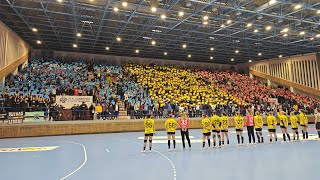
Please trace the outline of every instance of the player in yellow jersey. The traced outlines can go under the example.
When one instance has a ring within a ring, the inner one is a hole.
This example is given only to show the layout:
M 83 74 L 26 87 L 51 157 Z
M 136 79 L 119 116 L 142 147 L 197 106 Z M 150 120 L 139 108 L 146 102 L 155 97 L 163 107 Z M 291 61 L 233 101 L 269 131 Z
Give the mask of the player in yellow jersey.
M 211 118 L 212 131 L 213 137 L 213 147 L 217 146 L 216 145 L 216 136 L 218 136 L 219 142 L 219 147 L 221 146 L 221 142 L 220 127 L 220 118 L 217 114 L 216 116 L 216 112 L 214 110 L 213 112 L 213 116 Z
M 298 141 L 299 140 L 298 125 L 299 121 L 297 117 L 298 116 L 296 116 L 294 111 L 293 111 L 289 114 L 291 115 L 290 117 L 291 129 L 292 127 L 293 140 L 296 140 L 296 137 Z
M 203 114 L 202 117 L 203 117 L 202 121 L 203 131 L 203 136 L 202 140 L 203 144 L 202 149 L 206 148 L 205 147 L 205 142 L 206 138 L 208 142 L 208 147 L 210 147 L 210 143 L 211 129 L 211 121 L 208 119 L 206 114 Z
M 256 114 L 254 117 L 254 126 L 256 133 L 258 141 L 258 143 L 264 143 L 264 140 L 262 134 L 263 121 L 262 116 L 261 116 L 259 111 L 258 111 L 254 114 Z
M 301 129 L 302 129 L 303 139 L 308 139 L 308 131 L 307 133 L 308 129 L 308 118 L 307 118 L 304 110 L 299 110 L 299 114 L 300 112 L 299 116 Z
M 165 128 L 167 132 L 168 142 L 168 149 L 170 152 L 171 140 L 173 140 L 173 150 L 175 150 L 176 145 L 175 136 L 175 132 L 178 125 L 177 121 L 173 119 L 173 115 L 171 114 L 169 114 L 168 120 L 166 120 L 165 124 Z
M 146 117 L 145 121 L 144 119 L 145 134 L 144 139 L 144 144 L 143 149 L 144 150 L 140 151 L 144 153 L 146 150 L 147 141 L 149 140 L 149 150 L 151 153 L 152 149 L 152 138 L 155 133 L 155 123 L 153 119 L 152 119 L 150 114 L 149 113 Z
M 244 142 L 243 131 L 244 124 L 245 126 L 244 119 L 241 117 L 240 112 L 237 112 L 235 117 L 234 118 L 235 127 L 237 136 L 238 145 L 240 145 L 240 135 L 241 137 L 241 144 L 245 143 Z
M 272 111 L 270 111 L 268 116 L 267 119 L 267 124 L 270 138 L 269 144 L 270 143 L 272 142 L 272 135 L 274 135 L 275 139 L 276 142 L 277 140 L 276 129 L 277 121 Z
M 221 117 L 220 118 L 221 129 L 222 141 L 222 145 L 224 145 L 224 138 L 225 136 L 227 140 L 227 144 L 229 144 L 229 140 L 228 131 L 229 122 L 228 117 L 227 117 L 225 112 L 223 112 Z
M 287 136 L 289 141 L 290 141 L 290 135 L 289 135 L 287 130 L 288 124 L 288 120 L 287 116 L 286 116 L 284 111 L 280 111 L 278 116 L 280 120 L 280 127 L 283 135 L 283 139 L 284 143 L 286 140 L 286 136 Z

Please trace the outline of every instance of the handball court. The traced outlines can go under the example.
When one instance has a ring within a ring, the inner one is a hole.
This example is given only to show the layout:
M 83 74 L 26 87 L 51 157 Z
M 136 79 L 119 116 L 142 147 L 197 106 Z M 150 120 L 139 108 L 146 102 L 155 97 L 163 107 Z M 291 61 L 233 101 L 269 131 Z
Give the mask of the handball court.
M 309 140 L 305 141 L 286 143 L 281 143 L 282 135 L 278 127 L 278 142 L 271 144 L 261 144 L 240 146 L 236 146 L 236 135 L 234 129 L 229 128 L 230 146 L 220 148 L 201 150 L 202 130 L 190 130 L 192 145 L 192 150 L 182 150 L 181 138 L 177 137 L 177 151 L 167 152 L 167 145 L 166 132 L 159 130 L 154 138 L 154 148 L 152 152 L 141 153 L 143 140 L 143 132 L 81 135 L 4 139 L 0 140 L 1 179 L 8 180 L 26 179 L 39 180 L 60 180 L 64 179 L 85 180 L 130 179 L 134 180 L 149 179 L 159 180 L 190 179 L 255 180 L 279 180 L 290 179 L 294 180 L 309 179 L 317 179 L 318 175 L 320 141 L 316 140 L 315 129 L 310 130 Z M 266 130 L 263 131 L 266 142 L 268 139 Z M 176 135 L 180 137 L 180 132 L 176 130 Z M 244 137 L 247 144 L 247 136 L 245 132 Z

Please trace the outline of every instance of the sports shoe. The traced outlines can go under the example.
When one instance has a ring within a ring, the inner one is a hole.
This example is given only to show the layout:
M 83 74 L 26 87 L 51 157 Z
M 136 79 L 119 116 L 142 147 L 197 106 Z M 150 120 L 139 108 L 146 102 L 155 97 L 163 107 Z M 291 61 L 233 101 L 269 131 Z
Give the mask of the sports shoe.
M 143 150 L 142 149 L 141 153 L 145 153 L 147 151 Z

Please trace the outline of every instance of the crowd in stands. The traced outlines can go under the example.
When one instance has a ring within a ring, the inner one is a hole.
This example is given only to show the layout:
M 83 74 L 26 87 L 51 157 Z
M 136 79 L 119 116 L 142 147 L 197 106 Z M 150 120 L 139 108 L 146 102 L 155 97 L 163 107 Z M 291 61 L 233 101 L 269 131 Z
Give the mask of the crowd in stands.
M 103 62 L 88 62 L 65 58 L 45 59 L 31 60 L 28 65 L 15 75 L 8 76 L 4 86 L 0 86 L 0 114 L 7 111 L 45 111 L 50 119 L 58 120 L 63 108 L 54 102 L 57 95 L 88 96 L 93 96 L 93 104 L 89 107 L 82 104 L 75 104 L 72 108 L 72 119 L 93 119 L 95 111 L 99 119 L 115 119 L 119 114 L 119 104 L 123 102 L 128 116 L 132 118 L 144 118 L 148 113 L 157 118 L 165 118 L 171 113 L 175 116 L 187 111 L 190 117 L 199 117 L 204 113 L 210 115 L 213 110 L 218 114 L 225 112 L 229 116 L 233 116 L 238 110 L 244 115 L 249 107 L 264 113 L 280 108 L 289 113 L 293 110 L 304 109 L 310 114 L 320 104 L 319 100 L 291 92 L 283 88 L 272 88 L 246 75 L 231 71 L 210 71 L 198 69 L 194 70 L 171 66 L 143 65 L 131 64 L 121 67 L 107 64 Z M 277 98 L 280 103 L 277 107 L 269 102 L 270 98 Z

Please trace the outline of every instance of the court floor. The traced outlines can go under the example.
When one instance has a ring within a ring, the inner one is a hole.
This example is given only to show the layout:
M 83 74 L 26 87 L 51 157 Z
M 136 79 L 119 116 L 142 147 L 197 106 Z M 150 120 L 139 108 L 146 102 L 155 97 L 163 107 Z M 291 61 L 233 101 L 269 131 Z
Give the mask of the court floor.
M 65 179 L 82 180 L 108 180 L 115 179 L 120 180 L 124 179 L 139 180 L 175 180 L 201 179 L 240 180 L 285 180 L 318 179 L 320 143 L 316 138 L 316 131 L 310 130 L 309 140 L 282 144 L 282 136 L 278 128 L 278 143 L 268 144 L 259 144 L 247 146 L 236 146 L 236 135 L 234 130 L 230 128 L 230 146 L 216 149 L 201 150 L 201 130 L 191 130 L 192 150 L 182 150 L 182 145 L 178 140 L 176 152 L 167 152 L 166 132 L 157 132 L 154 141 L 154 151 L 150 153 L 141 153 L 143 140 L 143 132 L 123 133 L 80 135 L 26 138 L 8 139 L 1 139 L 0 144 L 1 180 L 17 180 L 21 179 L 34 180 L 61 180 Z M 267 132 L 264 130 L 264 136 L 267 141 Z M 247 134 L 245 133 L 245 142 L 247 142 Z

